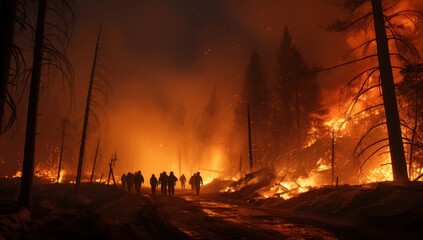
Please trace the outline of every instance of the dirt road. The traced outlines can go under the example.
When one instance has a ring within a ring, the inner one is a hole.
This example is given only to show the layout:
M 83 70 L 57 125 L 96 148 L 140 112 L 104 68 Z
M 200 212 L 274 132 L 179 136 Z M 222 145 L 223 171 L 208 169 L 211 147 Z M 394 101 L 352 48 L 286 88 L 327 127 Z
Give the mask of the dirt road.
M 285 219 L 281 211 L 276 212 L 270 209 L 256 207 L 246 204 L 221 199 L 215 195 L 204 195 L 196 196 L 188 191 L 178 193 L 174 196 L 157 196 L 128 194 L 124 197 L 103 207 L 100 212 L 105 221 L 110 227 L 110 234 L 113 239 L 338 239 L 340 236 L 318 227 L 302 223 L 294 223 L 289 220 Z

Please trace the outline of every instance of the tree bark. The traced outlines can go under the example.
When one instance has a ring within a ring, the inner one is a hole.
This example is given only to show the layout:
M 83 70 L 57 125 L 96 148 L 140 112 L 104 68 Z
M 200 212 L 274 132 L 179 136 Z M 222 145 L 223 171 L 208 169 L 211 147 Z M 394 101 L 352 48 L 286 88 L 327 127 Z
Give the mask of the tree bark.
M 93 181 L 94 174 L 97 160 L 99 148 L 100 140 L 100 136 L 99 136 L 97 144 L 96 151 L 95 153 L 93 166 L 91 175 L 90 179 L 90 183 L 94 182 Z
M 101 29 L 100 29 L 97 40 L 96 45 L 93 61 L 92 69 L 91 72 L 89 86 L 87 96 L 86 106 L 85 111 L 83 127 L 80 146 L 79 158 L 77 172 L 75 188 L 75 194 L 79 193 L 81 179 L 83 162 L 85 153 L 85 145 L 87 133 L 88 124 L 90 111 L 91 99 L 93 84 L 96 71 L 97 59 L 98 52 L 101 33 Z
M 386 33 L 383 9 L 381 0 L 372 0 L 372 5 L 376 38 L 377 46 L 377 50 L 379 65 L 382 92 L 388 133 L 390 152 L 393 175 L 393 180 L 397 182 L 408 182 L 407 169 L 401 131 L 395 88 L 390 57 L 389 47 Z
M 57 183 L 59 183 L 60 179 L 60 175 L 62 162 L 63 154 L 64 142 L 66 130 L 66 121 L 63 121 L 63 127 L 61 143 L 60 153 L 59 162 L 58 170 Z
M 36 138 L 37 119 L 39 95 L 39 91 L 42 69 L 43 47 L 45 20 L 46 11 L 47 5 L 46 0 L 40 0 L 38 10 L 37 21 L 33 59 L 33 63 L 32 76 L 30 86 L 29 101 L 27 115 L 27 120 L 24 153 L 21 184 L 17 207 L 20 208 L 22 207 L 31 209 L 32 197 L 32 188 L 34 168 L 34 161 Z

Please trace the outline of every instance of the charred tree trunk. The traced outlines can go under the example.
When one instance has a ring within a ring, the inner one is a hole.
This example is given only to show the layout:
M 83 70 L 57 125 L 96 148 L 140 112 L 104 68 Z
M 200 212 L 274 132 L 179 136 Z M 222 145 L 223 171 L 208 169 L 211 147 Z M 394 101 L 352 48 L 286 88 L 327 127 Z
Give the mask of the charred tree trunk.
M 335 177 L 334 161 L 335 163 L 335 132 L 336 131 L 332 130 L 332 134 L 331 147 L 331 185 L 335 184 L 334 183 Z
M 96 45 L 91 73 L 87 96 L 84 120 L 81 139 L 80 148 L 79 158 L 77 172 L 75 188 L 75 194 L 79 193 L 80 184 L 81 180 L 82 170 L 83 163 L 85 151 L 85 145 L 87 133 L 88 123 L 89 119 L 91 102 L 91 98 L 94 80 L 97 64 L 97 59 L 99 47 L 100 38 L 101 34 L 101 28 L 97 39 Z
M 419 111 L 418 96 L 416 91 L 416 97 L 415 101 L 416 101 L 415 111 L 414 126 L 412 130 L 412 134 L 410 146 L 409 155 L 409 178 L 410 180 L 413 179 L 414 175 L 413 168 L 413 159 L 415 146 L 416 130 L 417 132 L 419 114 L 418 113 Z
M 60 180 L 60 176 L 62 161 L 63 156 L 64 142 L 66 130 L 66 121 L 64 121 L 63 124 L 63 129 L 61 143 L 60 153 L 59 162 L 58 171 L 57 182 L 58 184 Z
M 45 22 L 46 10 L 47 9 L 46 0 L 40 0 L 38 8 L 37 23 L 35 36 L 35 40 L 33 56 L 33 66 L 30 87 L 29 99 L 27 115 L 27 122 L 25 140 L 24 156 L 23 161 L 21 185 L 17 206 L 19 208 L 23 207 L 30 209 L 32 200 L 32 188 L 34 168 L 34 161 L 36 138 L 37 119 L 40 83 L 42 70 L 43 46 Z
M 96 150 L 94 158 L 94 161 L 91 175 L 90 179 L 90 183 L 94 182 L 93 181 L 94 174 L 96 165 L 97 159 L 99 148 L 100 141 L 100 137 L 99 135 L 98 140 Z
M 248 138 L 249 154 L 250 172 L 252 171 L 253 167 L 253 156 L 252 145 L 251 128 L 250 112 L 249 105 L 247 105 L 247 111 L 248 129 Z
M 9 79 L 9 74 L 12 56 L 13 41 L 15 30 L 16 14 L 17 12 L 18 0 L 2 0 L 0 3 L 0 31 L 3 35 L 0 39 L 0 134 L 3 130 L 4 109 L 7 99 L 7 90 Z
M 390 153 L 393 173 L 393 180 L 399 182 L 408 182 L 407 169 L 401 130 L 396 95 L 389 50 L 388 42 L 386 33 L 383 9 L 381 0 L 372 0 L 372 5 L 376 38 L 381 84 L 386 120 L 388 133 Z

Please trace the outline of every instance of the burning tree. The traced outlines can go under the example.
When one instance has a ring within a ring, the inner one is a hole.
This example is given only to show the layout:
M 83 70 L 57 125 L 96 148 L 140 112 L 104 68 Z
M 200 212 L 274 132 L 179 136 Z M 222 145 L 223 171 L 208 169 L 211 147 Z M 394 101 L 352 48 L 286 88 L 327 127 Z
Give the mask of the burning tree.
M 422 174 L 423 160 L 423 140 L 422 136 L 423 130 L 423 124 L 421 116 L 423 116 L 423 76 L 423 64 L 418 64 L 414 65 L 410 65 L 402 70 L 404 77 L 403 81 L 399 84 L 400 100 L 401 106 L 408 106 L 402 109 L 402 113 L 405 115 L 406 123 L 409 127 L 407 133 L 407 140 L 409 143 L 408 159 L 409 163 L 409 174 L 410 178 L 417 178 Z
M 355 31 L 363 35 L 364 41 L 352 50 L 361 55 L 358 59 L 336 66 L 337 67 L 365 60 L 370 67 L 357 74 L 347 85 L 345 89 L 353 95 L 352 100 L 346 110 L 347 121 L 359 118 L 367 117 L 382 116 L 381 112 L 385 113 L 383 117 L 379 117 L 380 121 L 375 123 L 368 128 L 359 141 L 355 151 L 358 158 L 363 157 L 364 159 L 361 166 L 374 156 L 389 152 L 391 161 L 394 181 L 404 182 L 408 181 L 405 155 L 396 95 L 393 70 L 402 69 L 405 64 L 418 60 L 418 52 L 410 42 L 404 30 L 411 25 L 416 26 L 417 19 L 421 18 L 421 14 L 414 11 L 407 6 L 406 1 L 396 0 L 383 1 L 377 0 L 341 0 L 341 4 L 349 13 L 347 18 L 332 25 L 329 29 L 337 31 Z M 368 138 L 376 132 L 385 131 L 386 127 L 387 137 L 379 137 L 368 142 Z M 372 99 L 379 99 L 373 103 Z M 400 78 L 395 80 L 400 83 Z M 360 104 L 362 109 L 357 109 Z M 376 65 L 376 58 L 379 63 Z M 391 57 L 393 61 L 392 66 Z

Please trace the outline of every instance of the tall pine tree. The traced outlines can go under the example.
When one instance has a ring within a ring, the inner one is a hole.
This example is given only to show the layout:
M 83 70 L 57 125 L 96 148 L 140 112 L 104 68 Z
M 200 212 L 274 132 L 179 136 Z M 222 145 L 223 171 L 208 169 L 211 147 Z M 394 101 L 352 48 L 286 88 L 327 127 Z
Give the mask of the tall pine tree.
M 275 146 L 281 159 L 289 158 L 295 152 L 306 146 L 313 138 L 312 133 L 318 129 L 322 125 L 321 117 L 325 112 L 321 104 L 322 100 L 320 91 L 320 87 L 312 70 L 304 60 L 301 51 L 293 44 L 292 39 L 287 27 L 285 27 L 277 58 L 279 71 L 275 89 L 275 96 L 274 117 L 275 121 L 274 128 Z
M 239 149 L 246 157 L 248 152 L 247 121 L 247 104 L 249 107 L 250 111 L 253 154 L 255 165 L 259 168 L 267 168 L 273 165 L 268 155 L 269 151 L 269 143 L 271 116 L 269 91 L 265 79 L 260 56 L 256 49 L 251 52 L 249 63 L 246 70 L 244 82 L 241 91 L 239 100 L 234 111 L 235 117 L 235 127 L 240 145 Z

